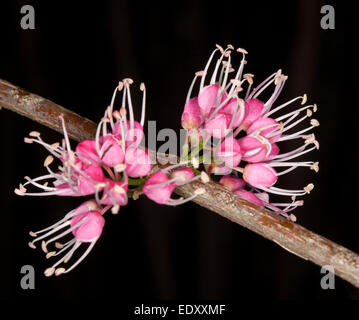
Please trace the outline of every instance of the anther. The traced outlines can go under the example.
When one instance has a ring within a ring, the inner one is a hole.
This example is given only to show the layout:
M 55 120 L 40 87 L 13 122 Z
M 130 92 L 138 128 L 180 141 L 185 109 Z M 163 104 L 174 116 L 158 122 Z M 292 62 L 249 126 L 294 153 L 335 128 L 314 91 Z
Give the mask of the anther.
M 316 172 L 320 171 L 319 170 L 319 162 L 315 162 L 310 168 L 310 169 L 315 171 Z
M 247 54 L 249 53 L 244 49 L 242 48 L 238 48 L 236 51 L 240 53 Z
M 41 242 L 41 247 L 44 252 L 47 253 L 48 253 L 48 250 L 46 246 L 46 242 L 44 241 Z
M 55 268 L 51 267 L 52 268 L 48 268 L 44 271 L 44 275 L 47 277 L 49 277 L 53 275 L 55 271 Z
M 119 210 L 120 210 L 120 206 L 118 205 L 114 205 L 111 209 L 112 214 L 118 214 Z
M 33 131 L 29 133 L 29 136 L 34 137 L 40 137 L 40 133 L 37 131 Z
M 311 183 L 309 184 L 305 187 L 303 188 L 306 193 L 310 194 L 310 193 L 314 188 L 314 184 Z
M 56 253 L 56 251 L 50 251 L 52 252 L 48 252 L 46 255 L 46 259 L 48 259 L 55 255 Z
M 58 276 L 60 275 L 66 271 L 65 268 L 57 268 L 55 272 L 55 275 Z
M 31 242 L 29 242 L 28 245 L 30 248 L 35 249 L 36 249 L 36 246 Z
M 50 156 L 47 156 L 45 160 L 43 165 L 45 166 L 43 167 L 46 167 L 50 165 L 53 161 L 54 160 L 53 156 L 49 155 Z
M 307 94 L 304 94 L 302 100 L 301 105 L 302 105 L 306 104 L 307 100 Z

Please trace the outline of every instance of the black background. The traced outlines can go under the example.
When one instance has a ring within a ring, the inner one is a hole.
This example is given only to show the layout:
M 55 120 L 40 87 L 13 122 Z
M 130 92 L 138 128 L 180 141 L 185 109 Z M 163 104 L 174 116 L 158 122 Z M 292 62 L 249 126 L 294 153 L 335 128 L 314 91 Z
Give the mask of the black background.
M 148 2 L 126 1 L 69 2 L 57 1 L 2 1 L 0 5 L 0 77 L 97 121 L 110 101 L 113 88 L 120 79 L 131 76 L 137 86 L 144 80 L 148 90 L 147 120 L 156 120 L 158 129 L 167 128 L 180 129 L 180 118 L 186 94 L 194 72 L 202 69 L 216 43 L 246 48 L 249 53 L 246 71 L 255 74 L 258 81 L 280 68 L 290 77 L 280 99 L 284 101 L 306 92 L 310 102 L 317 102 L 320 110 L 316 115 L 321 124 L 317 133 L 321 146 L 320 151 L 311 154 L 312 158 L 320 161 L 320 172 L 316 175 L 308 171 L 282 179 L 290 185 L 301 186 L 313 181 L 317 188 L 306 198 L 305 206 L 296 210 L 299 223 L 312 230 L 359 253 L 357 189 L 358 174 L 357 163 L 357 82 L 355 74 L 358 65 L 356 44 L 357 20 L 352 1 L 237 1 L 212 3 L 205 1 Z M 83 299 L 119 298 L 138 303 L 151 300 L 185 300 L 217 299 L 238 302 L 243 299 L 359 299 L 359 291 L 341 279 L 336 278 L 336 290 L 322 290 L 320 286 L 320 268 L 285 251 L 273 243 L 192 203 L 174 208 L 160 206 L 144 198 L 130 203 L 118 216 L 108 215 L 103 235 L 90 256 L 74 271 L 62 277 L 45 278 L 42 271 L 50 264 L 39 251 L 33 251 L 27 247 L 28 231 L 45 227 L 79 204 L 81 199 L 45 198 L 19 198 L 12 192 L 25 175 L 36 176 L 43 172 L 42 162 L 46 154 L 39 146 L 23 144 L 23 138 L 29 131 L 38 130 L 50 143 L 59 140 L 62 136 L 36 123 L 3 109 L 0 113 L 1 178 L 0 247 L 0 298 Z M 36 290 L 22 290 L 20 286 L 20 267 L 27 264 L 34 265 L 36 272 Z M 332 4 L 336 11 L 336 30 L 320 29 L 320 7 L 325 4 Z M 35 9 L 36 30 L 22 30 L 20 26 L 20 7 L 31 3 Z

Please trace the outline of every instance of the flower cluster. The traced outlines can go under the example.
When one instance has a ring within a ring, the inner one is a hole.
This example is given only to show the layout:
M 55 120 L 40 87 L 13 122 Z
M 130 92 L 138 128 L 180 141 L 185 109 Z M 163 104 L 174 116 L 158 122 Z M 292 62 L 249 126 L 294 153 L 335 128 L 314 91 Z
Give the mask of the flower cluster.
M 316 172 L 320 169 L 317 162 L 296 159 L 320 146 L 311 130 L 320 124 L 316 119 L 310 119 L 309 126 L 293 131 L 300 124 L 317 111 L 317 105 L 306 105 L 307 95 L 300 96 L 280 105 L 273 107 L 288 77 L 278 70 L 252 90 L 253 74 L 243 74 L 247 51 L 237 48 L 242 58 L 237 71 L 232 67 L 231 56 L 235 48 L 229 44 L 225 50 L 219 46 L 213 51 L 203 71 L 196 73 L 189 90 L 183 112 L 181 122 L 187 133 L 187 142 L 183 147 L 180 163 L 170 163 L 167 167 L 153 166 L 149 150 L 143 147 L 146 104 L 146 89 L 144 84 L 139 85 L 142 92 L 142 109 L 140 121 L 135 120 L 130 88 L 134 81 L 128 78 L 124 79 L 116 86 L 111 101 L 97 127 L 95 139 L 79 142 L 74 150 L 71 146 L 64 116 L 60 115 L 64 136 L 61 143 L 47 144 L 35 130 L 24 139 L 26 143 L 36 143 L 42 145 L 49 153 L 43 164 L 47 173 L 35 178 L 25 177 L 26 182 L 14 190 L 17 195 L 40 196 L 54 195 L 58 196 L 89 197 L 85 202 L 65 215 L 63 219 L 44 229 L 30 234 L 34 239 L 28 245 L 35 249 L 39 241 L 47 258 L 60 255 L 60 259 L 44 272 L 46 276 L 59 275 L 71 271 L 88 255 L 101 235 L 105 222 L 104 215 L 108 210 L 117 215 L 121 207 L 126 206 L 129 198 L 137 199 L 142 193 L 156 203 L 173 206 L 185 203 L 206 192 L 205 188 L 197 188 L 190 197 L 173 199 L 172 195 L 176 187 L 198 180 L 208 184 L 211 175 L 222 175 L 218 182 L 238 196 L 294 221 L 296 216 L 288 213 L 304 202 L 296 198 L 311 192 L 314 186 L 310 184 L 300 190 L 275 187 L 279 177 L 288 173 L 299 167 L 308 167 Z M 300 145 L 288 152 L 280 152 L 281 142 L 294 140 L 301 141 Z M 87 244 L 87 248 L 69 268 L 64 267 L 77 250 Z M 270 200 L 270 195 L 288 196 L 291 200 L 277 202 Z M 300 102 L 300 106 L 284 114 L 277 113 L 296 102 Z M 122 91 L 121 107 L 116 111 L 114 107 L 117 93 Z M 267 99 L 259 100 L 272 84 L 275 89 Z M 196 96 L 191 96 L 198 79 L 200 79 L 199 90 Z M 245 97 L 239 97 L 243 87 L 247 87 Z M 54 170 L 52 166 L 55 159 L 61 164 Z M 39 192 L 28 192 L 29 187 L 37 187 Z M 215 64 L 211 62 L 220 54 Z M 55 249 L 48 250 L 50 243 Z
M 205 182 L 209 180 L 205 173 L 196 175 L 192 168 L 184 168 L 182 163 L 176 164 L 151 174 L 152 165 L 149 151 L 140 145 L 144 135 L 143 129 L 145 118 L 145 108 L 146 92 L 144 84 L 139 87 L 143 93 L 142 113 L 140 122 L 135 121 L 130 90 L 130 85 L 134 82 L 128 78 L 120 82 L 114 91 L 110 106 L 106 108 L 104 115 L 98 125 L 95 140 L 85 140 L 77 144 L 75 151 L 71 147 L 63 115 L 59 116 L 63 127 L 64 138 L 61 143 L 47 144 L 41 137 L 39 132 L 33 131 L 24 139 L 26 143 L 36 143 L 45 147 L 50 154 L 45 160 L 43 164 L 47 171 L 45 175 L 34 178 L 25 177 L 26 182 L 14 190 L 16 194 L 22 196 L 46 196 L 50 195 L 63 196 L 94 196 L 89 200 L 70 212 L 62 219 L 53 225 L 37 232 L 29 232 L 34 239 L 28 244 L 32 248 L 36 248 L 35 244 L 41 241 L 41 247 L 47 258 L 63 254 L 62 258 L 44 272 L 46 276 L 57 275 L 69 272 L 81 262 L 91 250 L 100 236 L 105 223 L 103 214 L 110 209 L 113 214 L 117 214 L 122 206 L 127 205 L 129 196 L 142 193 L 152 200 L 160 204 L 177 205 L 191 200 L 196 196 L 205 192 L 202 188 L 197 189 L 193 196 L 186 199 L 172 199 L 171 195 L 177 185 L 185 184 L 201 178 Z M 84 243 L 89 243 L 88 247 L 82 255 L 70 268 L 66 269 L 59 264 L 68 262 L 76 250 Z M 114 105 L 117 92 L 123 92 L 121 108 L 114 111 Z M 55 170 L 51 169 L 51 165 L 56 157 L 62 164 Z M 73 238 L 65 243 L 56 241 L 71 234 Z M 40 192 L 28 192 L 27 188 L 31 185 L 38 188 Z M 60 251 L 48 251 L 48 245 L 54 242 L 54 247 Z
M 319 144 L 310 130 L 320 125 L 316 119 L 310 119 L 308 127 L 293 131 L 298 125 L 312 116 L 313 112 L 317 112 L 317 105 L 306 105 L 307 95 L 300 96 L 280 105 L 273 107 L 286 82 L 287 78 L 280 70 L 274 73 L 252 90 L 254 75 L 243 73 L 247 51 L 240 48 L 236 50 L 243 57 L 236 73 L 231 63 L 231 55 L 235 48 L 231 45 L 224 49 L 218 45 L 212 53 L 203 71 L 197 72 L 189 89 L 182 116 L 182 127 L 186 129 L 189 142 L 185 150 L 189 150 L 188 145 L 193 144 L 197 150 L 197 154 L 203 150 L 203 154 L 198 158 L 200 163 L 204 164 L 208 173 L 223 175 L 219 182 L 239 196 L 260 206 L 268 208 L 290 219 L 295 220 L 295 216 L 287 214 L 304 202 L 295 198 L 309 193 L 315 187 L 311 183 L 299 190 L 284 189 L 275 187 L 278 177 L 288 173 L 299 167 L 308 167 L 317 172 L 319 169 L 318 162 L 308 161 L 296 161 L 295 159 L 315 149 L 319 149 Z M 298 140 L 304 141 L 300 146 L 288 152 L 280 153 L 280 142 Z M 289 196 L 292 200 L 278 203 L 270 203 L 269 194 Z M 281 110 L 298 101 L 301 105 L 296 109 L 281 115 L 276 115 Z M 266 100 L 260 100 L 260 96 L 273 84 L 274 90 Z M 192 97 L 194 87 L 198 78 L 200 79 L 198 94 Z M 246 85 L 246 92 L 243 98 L 238 97 Z M 216 54 L 220 55 L 217 61 L 213 63 Z

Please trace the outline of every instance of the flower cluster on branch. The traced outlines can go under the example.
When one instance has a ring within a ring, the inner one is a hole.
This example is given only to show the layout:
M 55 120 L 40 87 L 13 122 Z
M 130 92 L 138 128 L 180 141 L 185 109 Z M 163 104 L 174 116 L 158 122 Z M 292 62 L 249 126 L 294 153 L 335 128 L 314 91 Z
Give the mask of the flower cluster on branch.
M 39 242 L 47 258 L 58 256 L 62 257 L 44 271 L 46 276 L 59 275 L 71 271 L 88 255 L 101 235 L 105 223 L 104 214 L 109 211 L 116 215 L 130 198 L 136 199 L 143 194 L 156 203 L 173 206 L 185 203 L 206 192 L 204 188 L 197 188 L 189 198 L 172 198 L 173 191 L 178 186 L 199 180 L 205 183 L 214 180 L 231 190 L 238 196 L 292 220 L 296 217 L 288 213 L 304 202 L 296 198 L 311 192 L 313 185 L 309 184 L 301 189 L 286 189 L 275 187 L 279 177 L 299 167 L 308 167 L 318 172 L 318 162 L 295 160 L 320 146 L 311 130 L 320 123 L 312 118 L 308 127 L 292 132 L 295 127 L 310 117 L 317 109 L 316 105 L 306 105 L 307 97 L 303 95 L 275 107 L 273 107 L 288 78 L 278 70 L 252 90 L 253 75 L 243 73 L 247 51 L 243 49 L 237 49 L 242 58 L 237 71 L 231 65 L 231 55 L 235 48 L 229 44 L 225 50 L 219 46 L 213 51 L 203 71 L 196 73 L 189 90 L 183 112 L 181 122 L 187 136 L 179 162 L 161 169 L 153 168 L 149 151 L 143 146 L 146 104 L 146 87 L 141 83 L 142 98 L 141 117 L 139 121 L 135 120 L 130 88 L 134 81 L 129 78 L 123 79 L 115 88 L 111 101 L 97 127 L 95 139 L 82 141 L 73 150 L 66 129 L 66 119 L 61 115 L 64 137 L 61 142 L 49 144 L 42 139 L 39 132 L 33 131 L 24 139 L 27 144 L 35 143 L 44 147 L 50 154 L 43 163 L 47 173 L 35 178 L 25 177 L 25 182 L 15 189 L 16 194 L 22 196 L 56 196 L 87 197 L 80 206 L 66 214 L 63 219 L 44 229 L 29 234 L 34 238 L 28 245 L 34 249 Z M 302 145 L 284 153 L 280 153 L 280 142 L 302 140 Z M 295 103 L 300 101 L 300 106 L 286 114 L 275 116 L 279 111 Z M 71 266 L 64 268 L 80 247 L 87 247 Z M 290 201 L 274 202 L 269 200 L 271 194 L 290 197 Z M 273 93 L 264 101 L 259 99 L 270 85 L 274 86 Z M 119 109 L 115 107 L 117 93 L 122 93 Z M 198 94 L 193 97 L 193 91 L 200 78 Z M 244 87 L 248 88 L 243 98 L 239 97 Z M 54 167 L 54 159 L 61 164 Z M 33 186 L 39 191 L 28 191 Z M 214 64 L 215 55 L 220 55 Z

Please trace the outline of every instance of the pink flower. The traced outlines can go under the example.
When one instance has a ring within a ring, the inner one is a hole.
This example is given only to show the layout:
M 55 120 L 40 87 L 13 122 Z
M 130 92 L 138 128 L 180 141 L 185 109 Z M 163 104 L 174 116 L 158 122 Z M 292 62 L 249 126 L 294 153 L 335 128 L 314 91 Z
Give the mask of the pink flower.
M 103 194 L 101 200 L 97 201 L 103 205 L 118 206 L 123 206 L 127 205 L 128 201 L 127 190 L 128 192 L 128 183 L 126 182 L 116 182 L 112 180 L 107 178 L 105 181 L 105 185 L 103 190 Z
M 242 189 L 246 186 L 246 182 L 242 179 L 231 175 L 225 175 L 220 179 L 219 183 L 228 189 L 232 191 L 236 191 L 237 190 Z
M 258 188 L 266 188 L 270 187 L 276 183 L 277 179 L 277 174 L 275 170 L 271 167 L 266 164 L 262 163 L 257 163 L 253 164 L 247 164 L 244 169 L 243 175 L 243 179 L 252 186 Z
M 146 150 L 139 148 L 128 148 L 126 151 L 125 163 L 126 165 L 126 173 L 131 177 L 136 178 L 145 176 L 149 174 L 151 170 L 152 167 L 151 160 L 148 150 Z
M 275 120 L 271 118 L 265 117 L 261 117 L 256 120 L 248 127 L 247 132 L 248 135 L 255 134 L 257 133 L 267 139 L 270 143 L 274 143 L 278 141 L 281 136 L 281 131 L 280 124 Z
M 189 167 L 185 167 L 176 170 L 171 173 L 171 179 L 175 180 L 175 184 L 177 185 L 181 185 L 186 184 L 192 181 L 195 176 L 195 175 L 194 171 L 190 168 Z
M 182 170 L 182 174 L 174 175 L 173 179 L 169 179 L 163 170 L 161 170 L 153 174 L 145 183 L 142 190 L 147 197 L 155 202 L 159 204 L 164 204 L 174 206 L 178 205 L 183 204 L 192 200 L 196 197 L 206 192 L 204 188 L 199 188 L 195 190 L 193 195 L 185 199 L 172 199 L 171 196 L 178 182 L 183 182 L 182 178 L 186 175 Z M 198 178 L 207 179 L 208 177 L 202 175 L 198 175 Z M 195 176 L 186 182 L 187 184 L 197 178 Z
M 266 139 L 256 136 L 245 136 L 239 140 L 239 144 L 241 149 L 242 155 L 242 160 L 254 163 L 257 162 L 265 161 L 270 154 L 272 146 Z
M 88 254 L 92 249 L 99 238 L 101 236 L 105 221 L 102 215 L 105 212 L 95 201 L 91 200 L 84 203 L 74 210 L 65 215 L 65 217 L 53 225 L 37 232 L 30 232 L 31 236 L 36 237 L 33 241 L 29 242 L 29 246 L 35 249 L 35 243 L 41 240 L 41 244 L 42 250 L 46 253 L 46 257 L 50 258 L 66 252 L 61 259 L 56 262 L 53 266 L 45 270 L 45 275 L 50 276 L 54 274 L 58 276 L 63 273 L 68 273 L 78 265 Z M 89 245 L 84 253 L 77 260 L 72 266 L 67 269 L 63 267 L 57 267 L 62 263 L 67 263 L 72 257 L 74 253 L 81 245 L 89 242 Z M 55 241 L 65 236 L 71 233 L 74 235 L 73 239 L 63 244 Z M 53 244 L 51 243 L 55 242 L 55 248 L 60 250 L 48 251 L 48 245 Z M 60 236 L 56 234 L 61 230 Z M 46 241 L 43 239 L 50 238 Z
M 123 122 L 120 121 L 116 123 L 113 129 L 113 135 L 119 140 L 123 139 L 122 138 L 122 134 L 121 130 L 124 130 L 125 134 L 125 139 L 127 149 L 129 147 L 135 148 L 139 146 L 143 138 L 144 133 L 143 132 L 143 127 L 139 122 L 135 121 L 133 121 L 133 128 L 131 128 L 131 123 L 128 119 L 126 122 L 126 126 L 123 125 Z M 123 129 L 120 128 L 123 127 Z
M 242 158 L 240 145 L 238 141 L 232 137 L 229 137 L 224 140 L 221 144 L 219 148 L 216 153 L 217 157 L 223 161 L 225 166 L 232 168 L 238 166 Z
M 245 101 L 245 107 L 246 111 L 245 112 L 245 116 L 243 121 L 242 126 L 246 129 L 263 114 L 264 110 L 264 103 L 261 101 L 257 99 L 249 99 Z
M 219 92 L 220 88 L 219 85 L 213 84 L 205 87 L 201 90 L 198 96 L 198 104 L 200 109 L 203 116 L 209 116 L 210 113 L 213 107 L 215 107 L 217 99 L 219 98 Z M 223 98 L 222 96 L 222 101 L 220 102 L 223 102 Z
M 231 116 L 227 114 L 217 114 L 217 115 L 212 118 L 212 119 L 207 121 L 205 124 L 205 128 L 209 133 L 212 136 L 216 138 L 220 139 L 226 136 L 230 128 L 231 118 Z
M 226 114 L 230 116 L 231 122 L 232 123 L 231 127 L 237 128 L 241 125 L 244 118 L 246 114 L 245 107 L 243 100 L 242 100 L 238 98 L 231 98 L 219 111 L 219 113 Z
M 146 182 L 142 190 L 147 197 L 155 202 L 159 204 L 167 204 L 170 198 L 175 187 L 175 183 L 171 182 L 167 175 L 161 171 L 158 171 L 151 176 Z
M 198 97 L 195 97 L 191 99 L 185 104 L 184 110 L 182 116 L 181 124 L 184 129 L 194 129 L 199 128 L 202 123 L 204 119 L 204 118 L 201 113 L 201 110 L 198 104 Z
M 244 190 L 235 190 L 234 193 L 244 199 L 259 206 L 264 207 L 264 205 L 263 201 L 258 198 L 254 193 Z
M 115 167 L 115 166 L 124 162 L 124 156 L 125 158 L 124 152 L 118 140 L 110 136 L 107 136 L 103 138 L 103 143 L 101 147 L 100 154 L 101 159 L 104 164 L 109 167 Z

